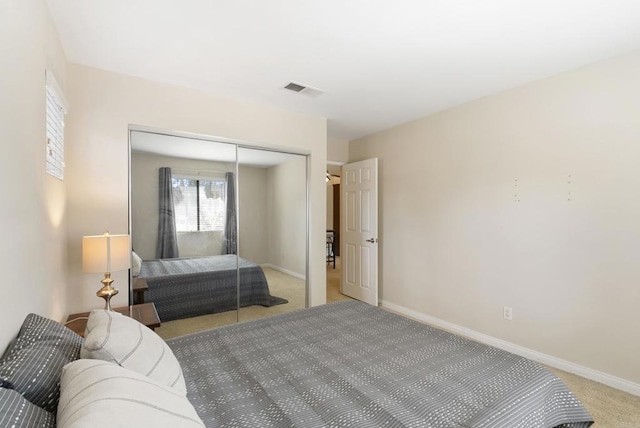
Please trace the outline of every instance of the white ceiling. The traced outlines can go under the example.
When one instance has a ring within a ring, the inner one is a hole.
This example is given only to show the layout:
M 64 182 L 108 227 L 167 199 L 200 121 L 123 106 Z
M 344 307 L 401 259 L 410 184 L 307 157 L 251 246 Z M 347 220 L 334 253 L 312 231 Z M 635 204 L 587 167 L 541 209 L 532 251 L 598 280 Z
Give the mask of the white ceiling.
M 328 137 L 346 141 L 516 86 L 640 48 L 640 0 L 210 0 L 47 0 L 69 61 L 116 72 L 199 89 L 223 96 L 243 99 L 328 118 Z M 281 89 L 291 81 L 326 91 L 316 98 Z

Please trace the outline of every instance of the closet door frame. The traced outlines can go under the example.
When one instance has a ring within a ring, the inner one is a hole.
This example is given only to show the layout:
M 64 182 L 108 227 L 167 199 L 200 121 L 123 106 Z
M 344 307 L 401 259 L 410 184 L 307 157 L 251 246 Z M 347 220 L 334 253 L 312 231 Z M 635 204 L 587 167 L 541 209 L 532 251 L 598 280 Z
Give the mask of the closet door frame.
M 309 307 L 310 303 L 310 232 L 310 183 L 311 155 L 310 151 L 279 145 L 260 143 L 256 143 L 216 136 L 137 125 L 129 125 L 128 140 L 128 234 L 132 235 L 132 175 L 132 148 L 131 133 L 135 131 L 177 137 L 220 143 L 232 144 L 236 146 L 235 173 L 236 191 L 238 191 L 239 170 L 238 149 L 243 148 L 305 156 L 306 160 L 305 195 L 305 224 L 305 307 Z M 130 305 L 134 303 L 133 278 L 130 270 L 128 292 Z M 236 322 L 239 322 L 240 308 L 239 304 L 240 296 L 238 288 L 237 294 L 238 303 L 236 311 Z M 240 214 L 239 197 L 236 197 L 236 211 L 238 218 Z M 240 221 L 236 223 L 236 237 L 239 233 Z M 240 285 L 239 277 L 240 273 L 237 266 L 237 285 Z M 238 243 L 238 254 L 239 252 L 239 241 Z

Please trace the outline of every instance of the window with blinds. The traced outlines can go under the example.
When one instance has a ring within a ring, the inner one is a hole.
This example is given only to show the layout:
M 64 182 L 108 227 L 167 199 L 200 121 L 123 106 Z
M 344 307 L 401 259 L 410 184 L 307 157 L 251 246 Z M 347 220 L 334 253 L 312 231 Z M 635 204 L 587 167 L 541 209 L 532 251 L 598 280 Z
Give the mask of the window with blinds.
M 64 117 L 67 109 L 65 101 L 59 86 L 52 73 L 48 70 L 46 73 L 46 172 L 62 180 L 64 179 Z
M 172 177 L 174 208 L 176 219 L 176 230 L 180 232 L 209 231 L 224 230 L 226 208 L 225 199 L 225 179 L 208 179 L 204 180 L 179 177 Z

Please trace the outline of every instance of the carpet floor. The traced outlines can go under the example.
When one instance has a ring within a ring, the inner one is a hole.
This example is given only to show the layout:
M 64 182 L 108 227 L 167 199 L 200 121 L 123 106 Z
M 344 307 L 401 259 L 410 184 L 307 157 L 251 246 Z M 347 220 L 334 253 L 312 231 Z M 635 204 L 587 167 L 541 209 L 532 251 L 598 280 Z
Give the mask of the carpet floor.
M 568 387 L 580 400 L 591 414 L 596 422 L 591 428 L 640 428 L 640 397 L 632 395 L 591 380 L 553 368 L 546 367 L 551 371 L 565 383 Z

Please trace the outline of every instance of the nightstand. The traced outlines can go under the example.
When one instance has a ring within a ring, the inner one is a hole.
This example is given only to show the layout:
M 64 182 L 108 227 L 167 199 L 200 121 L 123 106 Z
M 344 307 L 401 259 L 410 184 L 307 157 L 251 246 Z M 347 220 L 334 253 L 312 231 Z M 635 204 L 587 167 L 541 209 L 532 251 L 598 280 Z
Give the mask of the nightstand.
M 138 304 L 137 305 L 114 308 L 113 310 L 136 320 L 153 330 L 161 325 L 154 303 L 150 303 Z M 83 312 L 69 315 L 67 319 L 66 327 L 83 337 L 90 312 Z
M 144 304 L 144 297 L 145 293 L 148 289 L 146 278 L 140 277 L 135 277 L 133 281 L 134 304 Z

